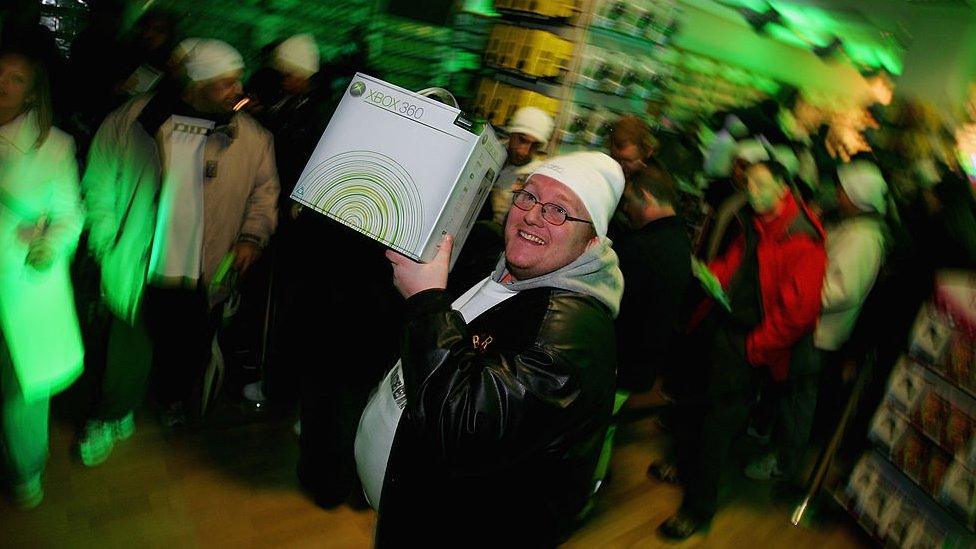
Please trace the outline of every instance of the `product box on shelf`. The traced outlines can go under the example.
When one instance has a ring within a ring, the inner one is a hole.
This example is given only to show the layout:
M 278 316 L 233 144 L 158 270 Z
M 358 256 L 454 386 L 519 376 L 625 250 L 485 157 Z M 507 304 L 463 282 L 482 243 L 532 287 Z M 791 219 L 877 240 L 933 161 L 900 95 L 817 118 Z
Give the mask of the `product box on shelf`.
M 516 41 L 514 61 L 504 65 L 530 77 L 551 78 L 558 77 L 569 68 L 573 50 L 573 43 L 545 30 L 520 29 Z
M 940 501 L 959 516 L 965 518 L 968 527 L 972 527 L 976 518 L 976 479 L 971 470 L 964 467 L 962 463 L 957 461 L 952 464 L 946 474 L 938 495 Z
M 506 158 L 506 153 L 489 124 L 477 130 L 458 109 L 358 72 L 352 80 L 296 185 L 291 198 L 418 261 L 431 261 L 442 235 L 448 233 L 455 236 L 453 260 L 457 255 Z
M 907 415 L 916 408 L 916 405 L 926 388 L 925 378 L 922 372 L 913 366 L 908 358 L 903 356 L 899 361 L 889 377 L 888 393 L 889 399 L 899 411 Z
M 926 302 L 921 308 L 911 331 L 910 353 L 915 359 L 937 367 L 944 364 L 942 360 L 944 353 L 948 347 L 954 332 L 954 324 L 951 318 L 930 302 Z
M 904 436 L 911 428 L 908 422 L 887 405 L 882 405 L 878 409 L 872 421 L 869 436 L 873 442 L 887 454 L 891 455 L 895 448 L 899 446 Z
M 952 385 L 923 366 L 903 356 L 891 374 L 886 401 L 878 410 L 872 422 L 871 438 L 888 451 L 900 439 L 902 423 L 907 422 L 912 428 L 925 435 L 943 450 L 972 470 L 976 472 L 976 399 Z

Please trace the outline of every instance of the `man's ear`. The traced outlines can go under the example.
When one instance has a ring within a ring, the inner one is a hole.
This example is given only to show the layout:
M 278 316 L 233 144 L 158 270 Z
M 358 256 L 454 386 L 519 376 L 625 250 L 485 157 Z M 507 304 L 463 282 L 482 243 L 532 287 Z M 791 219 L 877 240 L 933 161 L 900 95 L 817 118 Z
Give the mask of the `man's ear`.
M 656 198 L 646 189 L 640 189 L 640 193 L 642 201 L 645 205 L 657 206 L 660 205 Z

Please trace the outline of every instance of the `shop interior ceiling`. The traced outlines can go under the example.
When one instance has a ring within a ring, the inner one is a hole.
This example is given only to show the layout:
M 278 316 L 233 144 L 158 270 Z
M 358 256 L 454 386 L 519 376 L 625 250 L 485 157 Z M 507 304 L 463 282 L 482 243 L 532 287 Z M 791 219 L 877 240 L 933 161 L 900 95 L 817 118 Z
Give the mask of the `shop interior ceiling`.
M 902 74 L 904 54 L 918 37 L 918 22 L 933 18 L 956 18 L 963 20 L 976 18 L 976 0 L 712 0 L 736 11 L 759 32 L 788 43 L 809 48 L 822 57 L 828 57 L 841 50 L 862 70 L 883 69 L 895 75 Z

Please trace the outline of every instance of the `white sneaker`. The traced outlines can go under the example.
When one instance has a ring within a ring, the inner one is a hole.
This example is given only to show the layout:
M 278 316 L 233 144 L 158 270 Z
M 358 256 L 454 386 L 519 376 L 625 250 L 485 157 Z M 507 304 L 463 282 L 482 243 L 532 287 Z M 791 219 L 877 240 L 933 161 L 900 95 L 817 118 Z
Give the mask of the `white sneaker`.
M 263 391 L 263 381 L 255 381 L 257 382 L 250 383 L 244 386 L 242 392 L 245 399 L 254 403 L 264 403 L 267 399 L 267 398 Z
M 758 441 L 760 445 L 764 446 L 769 444 L 771 437 L 771 433 L 760 433 L 755 426 L 749 425 L 746 432 L 748 436 Z
M 22 483 L 18 483 L 11 486 L 11 495 L 12 501 L 19 509 L 26 510 L 32 509 L 38 506 L 42 502 L 44 495 L 41 479 L 41 475 L 39 473 Z
M 115 439 L 115 421 L 89 420 L 86 425 L 81 438 L 78 443 L 79 456 L 83 464 L 88 467 L 94 467 L 104 462 L 113 451 Z
M 745 476 L 753 480 L 761 481 L 780 480 L 785 480 L 786 476 L 778 467 L 778 460 L 776 456 L 770 453 L 762 456 L 754 460 L 747 465 L 744 470 Z
M 113 450 L 115 442 L 130 439 L 135 432 L 134 413 L 130 412 L 118 420 L 89 420 L 78 444 L 79 455 L 83 464 L 89 467 L 95 466 L 104 462 Z
M 129 412 L 128 414 L 113 422 L 114 432 L 114 436 L 116 440 L 126 440 L 132 437 L 135 431 L 134 416 L 134 412 Z

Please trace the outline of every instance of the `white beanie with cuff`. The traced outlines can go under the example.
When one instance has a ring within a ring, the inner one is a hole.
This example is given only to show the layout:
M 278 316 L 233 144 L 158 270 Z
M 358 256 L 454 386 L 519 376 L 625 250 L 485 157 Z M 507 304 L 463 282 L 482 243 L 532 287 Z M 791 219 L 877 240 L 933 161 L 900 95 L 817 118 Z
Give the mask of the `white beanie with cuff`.
M 550 138 L 554 127 L 554 120 L 548 113 L 537 107 L 528 106 L 518 109 L 514 114 L 507 129 L 509 134 L 516 133 L 521 133 L 526 135 L 539 142 L 541 147 L 545 147 Z
M 888 187 L 878 167 L 872 162 L 865 160 L 856 160 L 848 164 L 841 165 L 838 169 L 838 178 L 842 188 L 854 205 L 864 212 L 886 215 L 887 209 L 887 199 Z
M 188 76 L 192 81 L 199 82 L 210 80 L 232 72 L 243 70 L 244 66 L 243 59 L 238 51 L 225 42 L 214 39 L 200 39 L 187 51 L 183 62 Z
M 305 33 L 290 37 L 274 49 L 272 60 L 272 65 L 281 72 L 295 74 L 307 78 L 318 72 L 320 67 L 320 55 L 317 43 L 311 34 Z
M 554 157 L 533 172 L 531 176 L 542 175 L 555 179 L 565 185 L 578 196 L 589 214 L 596 232 L 601 237 L 605 237 L 610 219 L 616 208 L 624 188 L 624 174 L 619 164 L 603 152 L 582 151 Z

